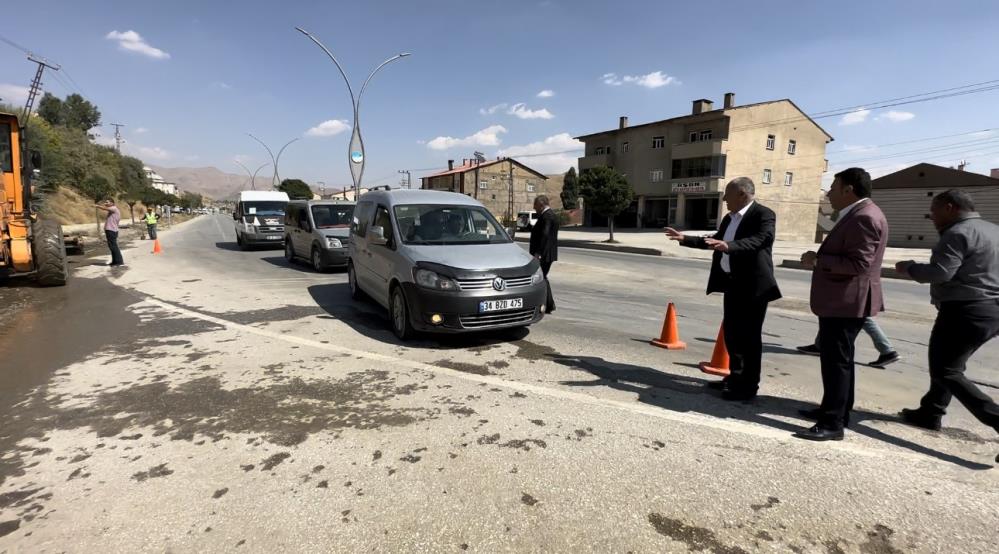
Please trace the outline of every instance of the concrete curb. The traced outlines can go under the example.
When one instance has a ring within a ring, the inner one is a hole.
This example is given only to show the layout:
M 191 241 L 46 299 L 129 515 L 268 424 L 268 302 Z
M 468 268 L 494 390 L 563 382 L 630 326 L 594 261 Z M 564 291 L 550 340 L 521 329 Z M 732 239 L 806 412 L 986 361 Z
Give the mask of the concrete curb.
M 903 280 L 908 280 L 908 278 L 900 274 L 892 267 L 882 267 L 881 272 L 882 278 L 887 278 Z M 784 268 L 795 269 L 809 271 L 800 261 L 786 259 L 778 266 Z
M 593 250 L 619 252 L 655 256 L 663 256 L 663 251 L 656 249 L 618 245 L 579 240 L 570 240 L 560 239 L 558 242 L 559 247 L 588 249 Z M 515 240 L 519 242 L 530 242 L 529 237 L 516 236 Z

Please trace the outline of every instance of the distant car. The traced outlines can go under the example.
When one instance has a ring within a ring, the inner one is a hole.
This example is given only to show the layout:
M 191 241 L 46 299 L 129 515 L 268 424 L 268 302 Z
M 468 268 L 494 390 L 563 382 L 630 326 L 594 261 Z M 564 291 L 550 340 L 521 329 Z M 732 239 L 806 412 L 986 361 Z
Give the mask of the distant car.
M 288 195 L 284 192 L 278 191 L 241 191 L 233 214 L 237 244 L 243 249 L 256 244 L 263 244 L 280 245 L 284 239 L 284 223 L 285 209 L 289 201 Z
M 285 235 L 285 256 L 288 261 L 301 258 L 309 260 L 313 268 L 319 272 L 335 267 L 347 267 L 349 235 L 355 207 L 355 202 L 326 200 L 312 200 L 310 201 L 292 201 L 286 207 L 284 223 Z
M 530 231 L 537 222 L 539 218 L 537 212 L 533 211 L 528 212 L 519 212 L 517 216 L 517 230 L 523 230 Z
M 348 280 L 352 296 L 357 299 L 364 293 L 389 310 L 393 333 L 402 340 L 410 339 L 416 332 L 457 333 L 528 326 L 542 319 L 541 307 L 546 299 L 546 286 L 539 263 L 512 240 L 510 235 L 481 203 L 463 194 L 424 190 L 370 191 L 360 197 L 355 210 L 351 230 Z

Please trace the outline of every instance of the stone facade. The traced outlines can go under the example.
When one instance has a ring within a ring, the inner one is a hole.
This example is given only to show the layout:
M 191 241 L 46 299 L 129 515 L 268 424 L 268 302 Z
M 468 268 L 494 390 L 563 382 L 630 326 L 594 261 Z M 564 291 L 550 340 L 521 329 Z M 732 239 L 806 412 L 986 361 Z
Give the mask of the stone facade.
M 498 220 L 503 221 L 511 216 L 510 211 L 512 197 L 512 218 L 516 218 L 517 213 L 525 211 L 533 211 L 533 201 L 536 196 L 543 194 L 549 196 L 553 209 L 561 209 L 562 176 L 548 177 L 510 158 L 479 163 L 478 170 L 478 184 L 476 184 L 476 169 L 474 163 L 467 162 L 450 170 L 421 178 L 421 188 L 426 189 L 451 191 L 472 196 L 482 203 Z
M 743 106 L 734 106 L 734 95 L 726 95 L 726 106 L 716 110 L 708 99 L 695 101 L 692 114 L 632 127 L 622 117 L 618 129 L 577 137 L 586 144 L 584 156 L 579 161 L 580 171 L 602 165 L 615 168 L 625 176 L 636 192 L 636 203 L 616 220 L 616 224 L 624 226 L 655 227 L 669 225 L 686 229 L 707 230 L 716 228 L 726 211 L 722 199 L 726 183 L 735 177 L 748 176 L 755 182 L 758 201 L 772 208 L 777 214 L 777 237 L 786 240 L 814 240 L 822 175 L 826 171 L 825 146 L 832 138 L 788 99 Z

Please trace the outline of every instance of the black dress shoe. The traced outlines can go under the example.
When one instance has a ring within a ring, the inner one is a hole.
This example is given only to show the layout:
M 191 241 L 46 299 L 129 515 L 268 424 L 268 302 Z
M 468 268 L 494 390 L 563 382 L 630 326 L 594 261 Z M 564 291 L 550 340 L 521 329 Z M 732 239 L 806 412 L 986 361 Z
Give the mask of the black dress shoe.
M 722 399 L 729 401 L 746 401 L 754 399 L 757 395 L 756 391 L 740 389 L 727 388 L 722 391 Z
M 728 382 L 724 380 L 720 381 L 713 381 L 706 383 L 706 387 L 713 390 L 718 390 L 722 391 L 726 389 L 728 385 Z
M 890 364 L 899 361 L 901 358 L 899 354 L 895 351 L 893 351 L 885 354 L 880 355 L 878 359 L 869 363 L 869 366 L 881 369 Z
M 796 347 L 796 350 L 801 353 L 812 355 L 819 356 L 821 353 L 820 349 L 814 344 Z
M 938 431 L 941 429 L 941 417 L 928 414 L 920 409 L 903 409 L 899 414 L 903 422 L 907 424 L 929 430 Z
M 844 436 L 843 429 L 830 429 L 824 428 L 818 425 L 815 425 L 809 429 L 795 433 L 793 436 L 800 439 L 823 442 L 824 441 L 837 440 L 835 441 L 843 440 Z
M 812 409 L 801 409 L 797 411 L 803 418 L 818 421 L 822 415 L 821 408 L 816 408 Z M 844 427 L 849 427 L 850 420 L 848 415 L 844 420 Z

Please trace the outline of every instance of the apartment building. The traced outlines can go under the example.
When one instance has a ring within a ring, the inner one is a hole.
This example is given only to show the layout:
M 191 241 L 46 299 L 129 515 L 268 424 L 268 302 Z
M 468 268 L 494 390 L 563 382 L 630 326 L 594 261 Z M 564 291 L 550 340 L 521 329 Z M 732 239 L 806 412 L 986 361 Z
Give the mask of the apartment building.
M 722 197 L 726 183 L 735 177 L 748 176 L 756 183 L 757 199 L 777 212 L 777 237 L 786 240 L 813 240 L 815 233 L 822 176 L 827 168 L 826 145 L 834 139 L 789 99 L 785 99 L 738 106 L 733 93 L 726 93 L 722 109 L 715 109 L 710 99 L 694 100 L 691 114 L 629 127 L 628 117 L 620 117 L 618 128 L 576 137 L 585 144 L 584 156 L 578 159 L 580 172 L 596 166 L 609 166 L 622 173 L 635 190 L 636 202 L 615 220 L 617 226 L 656 228 L 667 225 L 690 230 L 715 230 L 725 212 Z M 593 224 L 600 224 L 599 217 L 589 216 Z
M 543 194 L 549 196 L 553 208 L 561 210 L 562 179 L 550 179 L 545 175 L 512 158 L 500 158 L 489 161 L 463 160 L 461 166 L 456 166 L 453 160 L 448 160 L 448 170 L 426 176 L 421 178 L 421 188 L 425 189 L 451 191 L 474 197 L 484 205 L 500 222 L 507 218 L 515 219 L 518 212 L 533 211 L 533 201 L 536 196 Z

